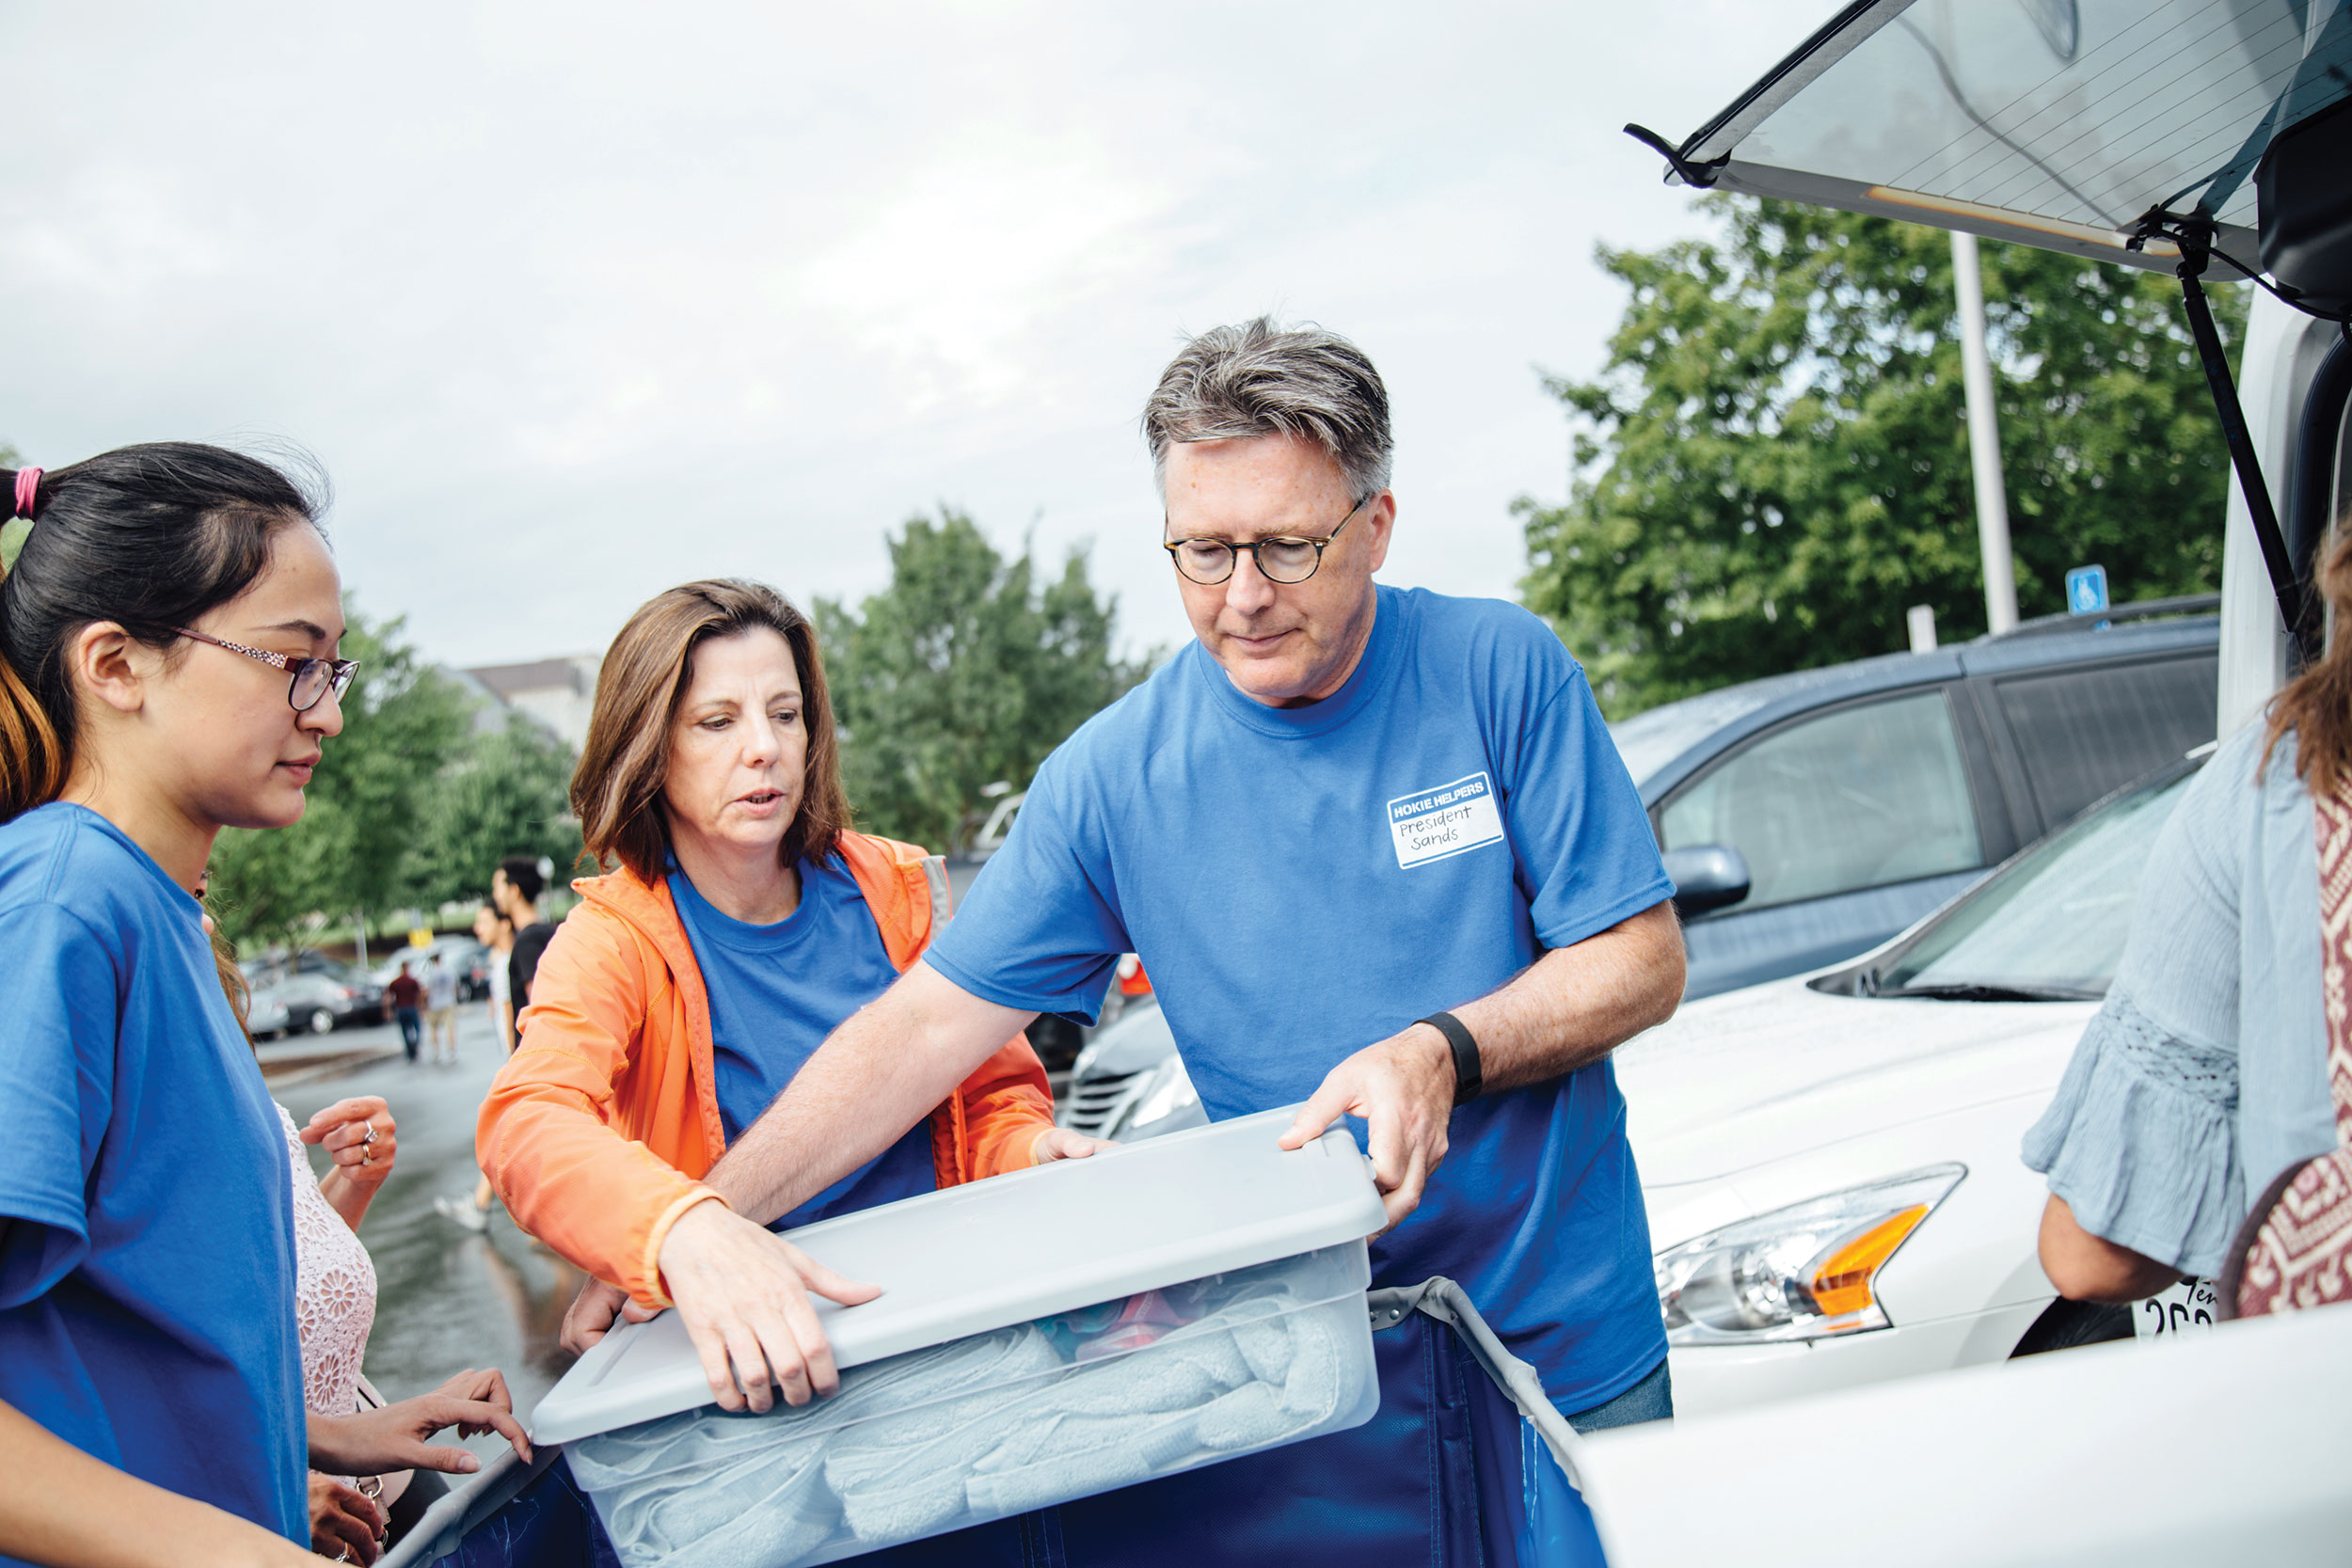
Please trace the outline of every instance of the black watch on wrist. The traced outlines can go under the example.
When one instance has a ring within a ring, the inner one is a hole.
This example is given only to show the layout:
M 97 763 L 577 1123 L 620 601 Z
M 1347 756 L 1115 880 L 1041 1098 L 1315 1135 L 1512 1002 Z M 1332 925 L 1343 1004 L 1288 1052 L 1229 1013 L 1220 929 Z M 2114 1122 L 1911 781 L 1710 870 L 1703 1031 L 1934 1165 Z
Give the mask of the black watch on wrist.
M 1454 1104 L 1458 1107 L 1477 1098 L 1482 1089 L 1482 1067 L 1476 1040 L 1467 1027 L 1450 1012 L 1438 1012 L 1417 1021 L 1436 1028 L 1447 1040 L 1451 1048 L 1456 1078 Z

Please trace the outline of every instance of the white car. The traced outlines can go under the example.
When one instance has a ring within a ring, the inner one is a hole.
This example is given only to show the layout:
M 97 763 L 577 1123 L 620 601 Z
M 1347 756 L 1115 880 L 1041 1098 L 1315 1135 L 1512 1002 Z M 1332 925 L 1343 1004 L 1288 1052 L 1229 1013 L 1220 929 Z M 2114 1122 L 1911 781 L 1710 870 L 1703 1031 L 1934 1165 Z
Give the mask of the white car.
M 2122 954 L 2138 872 L 2198 762 L 2189 759 L 2099 806 L 1882 949 L 1820 976 L 1777 981 L 1684 1006 L 1673 1021 L 1622 1048 L 1615 1061 L 1647 1204 L 1678 1412 L 1694 1414 L 2131 1335 L 2131 1310 L 2057 1301 L 2035 1253 L 2046 1183 L 2020 1161 L 2021 1136 L 2044 1109 Z

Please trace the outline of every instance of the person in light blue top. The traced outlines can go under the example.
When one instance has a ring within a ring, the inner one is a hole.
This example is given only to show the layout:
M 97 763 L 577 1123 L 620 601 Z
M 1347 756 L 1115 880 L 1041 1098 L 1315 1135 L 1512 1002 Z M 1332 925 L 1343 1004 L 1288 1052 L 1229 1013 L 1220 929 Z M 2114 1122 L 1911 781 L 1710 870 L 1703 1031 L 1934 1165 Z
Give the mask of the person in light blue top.
M 2312 792 L 2352 784 L 2352 640 L 2339 636 L 2322 659 L 2279 695 L 2268 720 L 2225 738 L 2167 822 L 2139 882 L 2130 937 L 2114 983 L 2080 1042 L 2049 1109 L 2024 1138 L 2024 1160 L 2051 1184 L 2039 1243 L 2042 1267 L 2063 1297 L 2109 1303 L 2140 1300 L 2187 1276 L 2217 1276 L 2255 1196 L 2281 1171 L 2336 1146 L 2328 1074 Z M 2340 628 L 2352 611 L 2352 545 L 2338 544 L 2322 578 Z
M 0 1564 L 33 1561 L 65 1568 L 151 1559 L 314 1565 L 305 1468 L 370 1475 L 420 1464 L 422 1445 L 381 1423 L 323 1421 L 306 1433 L 290 1168 L 278 1119 L 221 980 L 195 893 L 221 827 L 278 828 L 295 822 L 356 666 L 334 657 L 342 629 L 341 584 L 305 495 L 269 466 L 214 447 L 165 443 L 120 450 L 54 472 L 0 473 L 15 516 L 0 535 L 0 937 L 9 976 L 8 1006 L 0 1009 Z
M 1673 1011 L 1684 983 L 1683 953 L 1654 835 L 1578 664 L 1548 626 L 1517 607 L 1376 585 L 1395 522 L 1387 394 L 1368 358 L 1336 334 L 1256 323 L 1205 332 L 1177 356 L 1147 405 L 1144 423 L 1167 508 L 1161 542 L 1198 641 L 1055 752 L 1031 785 L 1013 831 L 922 962 L 834 1033 L 711 1176 L 739 1212 L 789 1210 L 885 1150 L 991 1042 L 1045 1011 L 1090 1021 L 1125 951 L 1145 965 L 1207 1111 L 1218 1118 L 1305 1102 L 1280 1141 L 1295 1149 L 1344 1117 L 1358 1120 L 1391 1226 L 1372 1246 L 1375 1288 L 1453 1276 L 1572 1422 L 1589 1428 L 1662 1418 L 1672 1410 L 1645 1209 L 1608 1053 Z M 1520 1454 L 1483 1428 L 1440 1345 L 1403 1332 L 1379 1336 L 1382 1413 L 1361 1429 L 1057 1509 L 1034 1527 L 1072 1562 L 1293 1561 L 1307 1554 L 1378 1561 L 1456 1528 L 1490 1488 L 1518 1488 Z M 794 1282 L 672 1272 L 672 1294 L 723 1319 Z

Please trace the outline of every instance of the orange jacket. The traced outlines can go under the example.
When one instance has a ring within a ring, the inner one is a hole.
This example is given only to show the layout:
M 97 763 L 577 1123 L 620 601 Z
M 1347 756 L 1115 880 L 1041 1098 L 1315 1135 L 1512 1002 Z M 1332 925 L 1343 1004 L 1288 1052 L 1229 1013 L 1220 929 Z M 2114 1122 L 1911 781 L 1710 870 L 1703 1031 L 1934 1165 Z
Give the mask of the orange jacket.
M 691 1205 L 719 1196 L 700 1180 L 726 1148 L 714 1085 L 709 1003 L 703 979 L 665 881 L 649 885 L 626 869 L 572 884 L 584 899 L 563 923 L 538 964 L 517 1049 L 497 1077 L 478 1118 L 477 1158 L 516 1224 L 587 1272 L 622 1287 L 644 1307 L 670 1306 L 656 1262 L 669 1227 Z M 1052 1125 L 1051 1096 L 1041 1066 L 1025 1038 L 1016 1035 L 930 1117 L 935 1174 L 942 1188 L 1030 1165 L 1036 1135 Z M 910 845 L 845 832 L 839 849 L 874 915 L 891 962 L 903 973 L 928 945 L 946 891 L 938 865 Z

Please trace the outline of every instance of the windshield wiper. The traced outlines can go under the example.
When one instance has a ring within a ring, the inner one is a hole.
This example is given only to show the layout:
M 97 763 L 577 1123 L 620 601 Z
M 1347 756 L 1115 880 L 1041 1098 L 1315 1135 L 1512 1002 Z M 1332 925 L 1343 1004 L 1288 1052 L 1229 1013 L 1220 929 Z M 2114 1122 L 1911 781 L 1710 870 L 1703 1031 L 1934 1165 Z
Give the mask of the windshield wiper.
M 1870 993 L 1882 998 L 1909 998 L 1971 1002 L 2047 1002 L 2102 1000 L 2101 993 L 2076 988 L 2007 985 L 1978 983 L 1952 983 L 1878 990 Z

